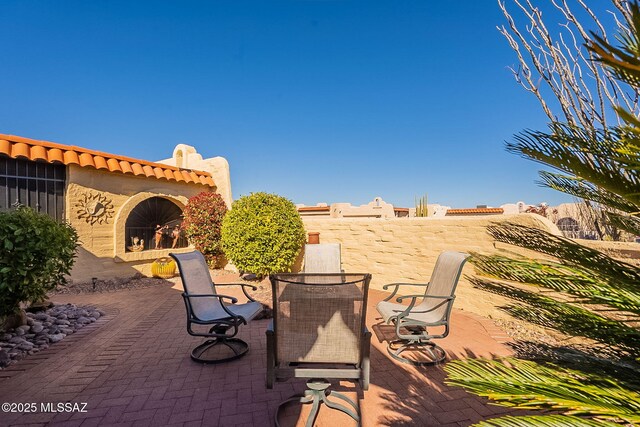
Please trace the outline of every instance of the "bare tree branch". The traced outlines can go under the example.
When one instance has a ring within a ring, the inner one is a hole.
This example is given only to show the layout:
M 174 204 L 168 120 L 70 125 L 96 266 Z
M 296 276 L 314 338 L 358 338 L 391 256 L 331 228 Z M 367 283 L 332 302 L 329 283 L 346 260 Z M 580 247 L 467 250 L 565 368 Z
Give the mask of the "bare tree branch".
M 559 108 L 563 121 L 591 130 L 602 129 L 606 130 L 612 117 L 616 124 L 622 123 L 613 107 L 621 106 L 636 115 L 640 114 L 639 97 L 637 90 L 617 81 L 601 63 L 594 60 L 593 53 L 585 49 L 585 44 L 593 39 L 588 29 L 593 29 L 606 40 L 607 27 L 585 0 L 549 0 L 558 15 L 558 29 L 554 32 L 548 25 L 552 18 L 544 17 L 541 9 L 535 4 L 535 0 L 498 0 L 498 4 L 506 19 L 507 25 L 498 26 L 498 30 L 505 38 L 516 54 L 518 65 L 509 67 L 517 83 L 537 98 L 544 112 L 551 121 L 560 120 L 551 108 Z M 615 26 L 612 30 L 629 32 L 628 23 L 631 15 L 628 0 L 611 0 L 611 10 L 607 11 L 611 15 Z M 524 25 L 519 24 L 515 18 L 516 14 Z

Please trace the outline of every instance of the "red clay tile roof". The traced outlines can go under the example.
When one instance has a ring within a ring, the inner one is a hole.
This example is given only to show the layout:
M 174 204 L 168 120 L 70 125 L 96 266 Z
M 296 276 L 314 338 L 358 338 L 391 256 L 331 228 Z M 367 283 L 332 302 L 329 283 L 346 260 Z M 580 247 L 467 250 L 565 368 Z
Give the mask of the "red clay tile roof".
M 464 209 L 448 209 L 445 215 L 472 215 L 493 214 L 501 214 L 505 211 L 503 208 L 468 208 Z
M 65 165 L 75 164 L 84 167 L 90 167 L 100 170 L 138 176 L 143 176 L 189 183 L 195 183 L 215 187 L 215 183 L 208 172 L 188 170 L 162 164 L 91 150 L 75 146 L 70 146 L 44 141 L 35 140 L 11 135 L 0 134 L 0 153 L 13 158 L 24 158 L 35 161 L 43 161 L 51 163 L 61 163 Z
M 404 212 L 408 213 L 409 212 L 409 208 L 395 207 L 394 208 L 394 212 Z

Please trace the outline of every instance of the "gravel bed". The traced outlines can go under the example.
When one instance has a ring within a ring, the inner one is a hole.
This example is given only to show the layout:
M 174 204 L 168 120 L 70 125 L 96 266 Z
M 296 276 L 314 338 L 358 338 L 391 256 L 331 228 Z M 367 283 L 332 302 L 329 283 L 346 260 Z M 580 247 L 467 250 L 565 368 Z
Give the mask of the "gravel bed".
M 101 311 L 92 306 L 77 306 L 73 304 L 66 304 L 62 305 L 56 305 L 46 310 L 33 313 L 26 313 L 27 324 L 4 332 L 0 332 L 0 370 L 29 354 L 33 354 L 47 348 L 52 344 L 60 341 L 64 338 L 87 325 L 92 323 L 105 314 Z

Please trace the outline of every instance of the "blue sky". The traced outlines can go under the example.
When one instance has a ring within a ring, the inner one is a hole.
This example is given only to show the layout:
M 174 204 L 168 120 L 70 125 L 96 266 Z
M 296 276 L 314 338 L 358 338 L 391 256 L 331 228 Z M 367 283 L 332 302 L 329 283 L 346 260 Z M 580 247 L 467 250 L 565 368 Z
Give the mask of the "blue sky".
M 377 196 L 398 206 L 412 207 L 416 196 L 428 193 L 430 202 L 464 208 L 481 204 L 496 205 L 523 200 L 529 203 L 570 201 L 569 197 L 536 185 L 538 165 L 505 152 L 504 141 L 525 128 L 544 129 L 547 121 L 535 99 L 517 86 L 506 67 L 515 63 L 515 57 L 495 27 L 504 21 L 495 0 L 337 1 L 324 0 L 196 1 L 49 1 L 3 0 L 0 4 L 0 51 L 4 60 L 0 72 L 0 132 L 46 140 L 150 160 L 169 158 L 176 143 L 192 144 L 204 157 L 223 156 L 229 160 L 234 198 L 260 190 L 283 195 L 297 203 L 337 202 L 366 203 Z

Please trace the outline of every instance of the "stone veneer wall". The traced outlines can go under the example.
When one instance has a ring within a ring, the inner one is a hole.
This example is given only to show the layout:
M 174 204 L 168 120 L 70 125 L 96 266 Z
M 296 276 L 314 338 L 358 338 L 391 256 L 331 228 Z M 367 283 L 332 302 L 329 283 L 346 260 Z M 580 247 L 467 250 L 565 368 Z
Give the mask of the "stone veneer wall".
M 544 229 L 558 235 L 558 228 L 546 219 L 534 214 L 432 218 L 400 218 L 376 219 L 303 217 L 307 232 L 320 232 L 320 243 L 341 243 L 342 267 L 346 272 L 367 272 L 372 274 L 371 288 L 381 289 L 384 284 L 396 282 L 413 283 L 427 283 L 438 256 L 443 251 L 452 250 L 465 252 L 494 253 L 504 249 L 532 256 L 532 252 L 498 243 L 487 233 L 486 228 L 490 224 L 507 220 L 525 225 Z M 467 262 L 458 288 L 455 307 L 465 309 L 484 316 L 509 318 L 495 309 L 495 314 L 487 311 L 507 302 L 505 298 L 473 288 L 464 276 L 473 274 L 473 266 Z M 402 294 L 423 293 L 424 289 L 407 287 Z
M 204 191 L 212 191 L 212 188 L 198 184 L 181 183 L 159 179 L 126 175 L 70 165 L 68 169 L 65 210 L 67 219 L 80 235 L 81 246 L 71 276 L 73 281 L 89 281 L 93 277 L 100 279 L 112 279 L 118 277 L 130 277 L 139 272 L 149 276 L 151 263 L 157 257 L 166 256 L 172 250 L 150 250 L 139 252 L 125 252 L 125 222 L 130 212 L 138 204 L 149 197 L 163 197 L 183 208 L 190 197 Z M 93 218 L 86 213 L 86 205 L 97 201 L 107 206 L 105 215 Z M 175 253 L 191 249 L 174 249 Z

